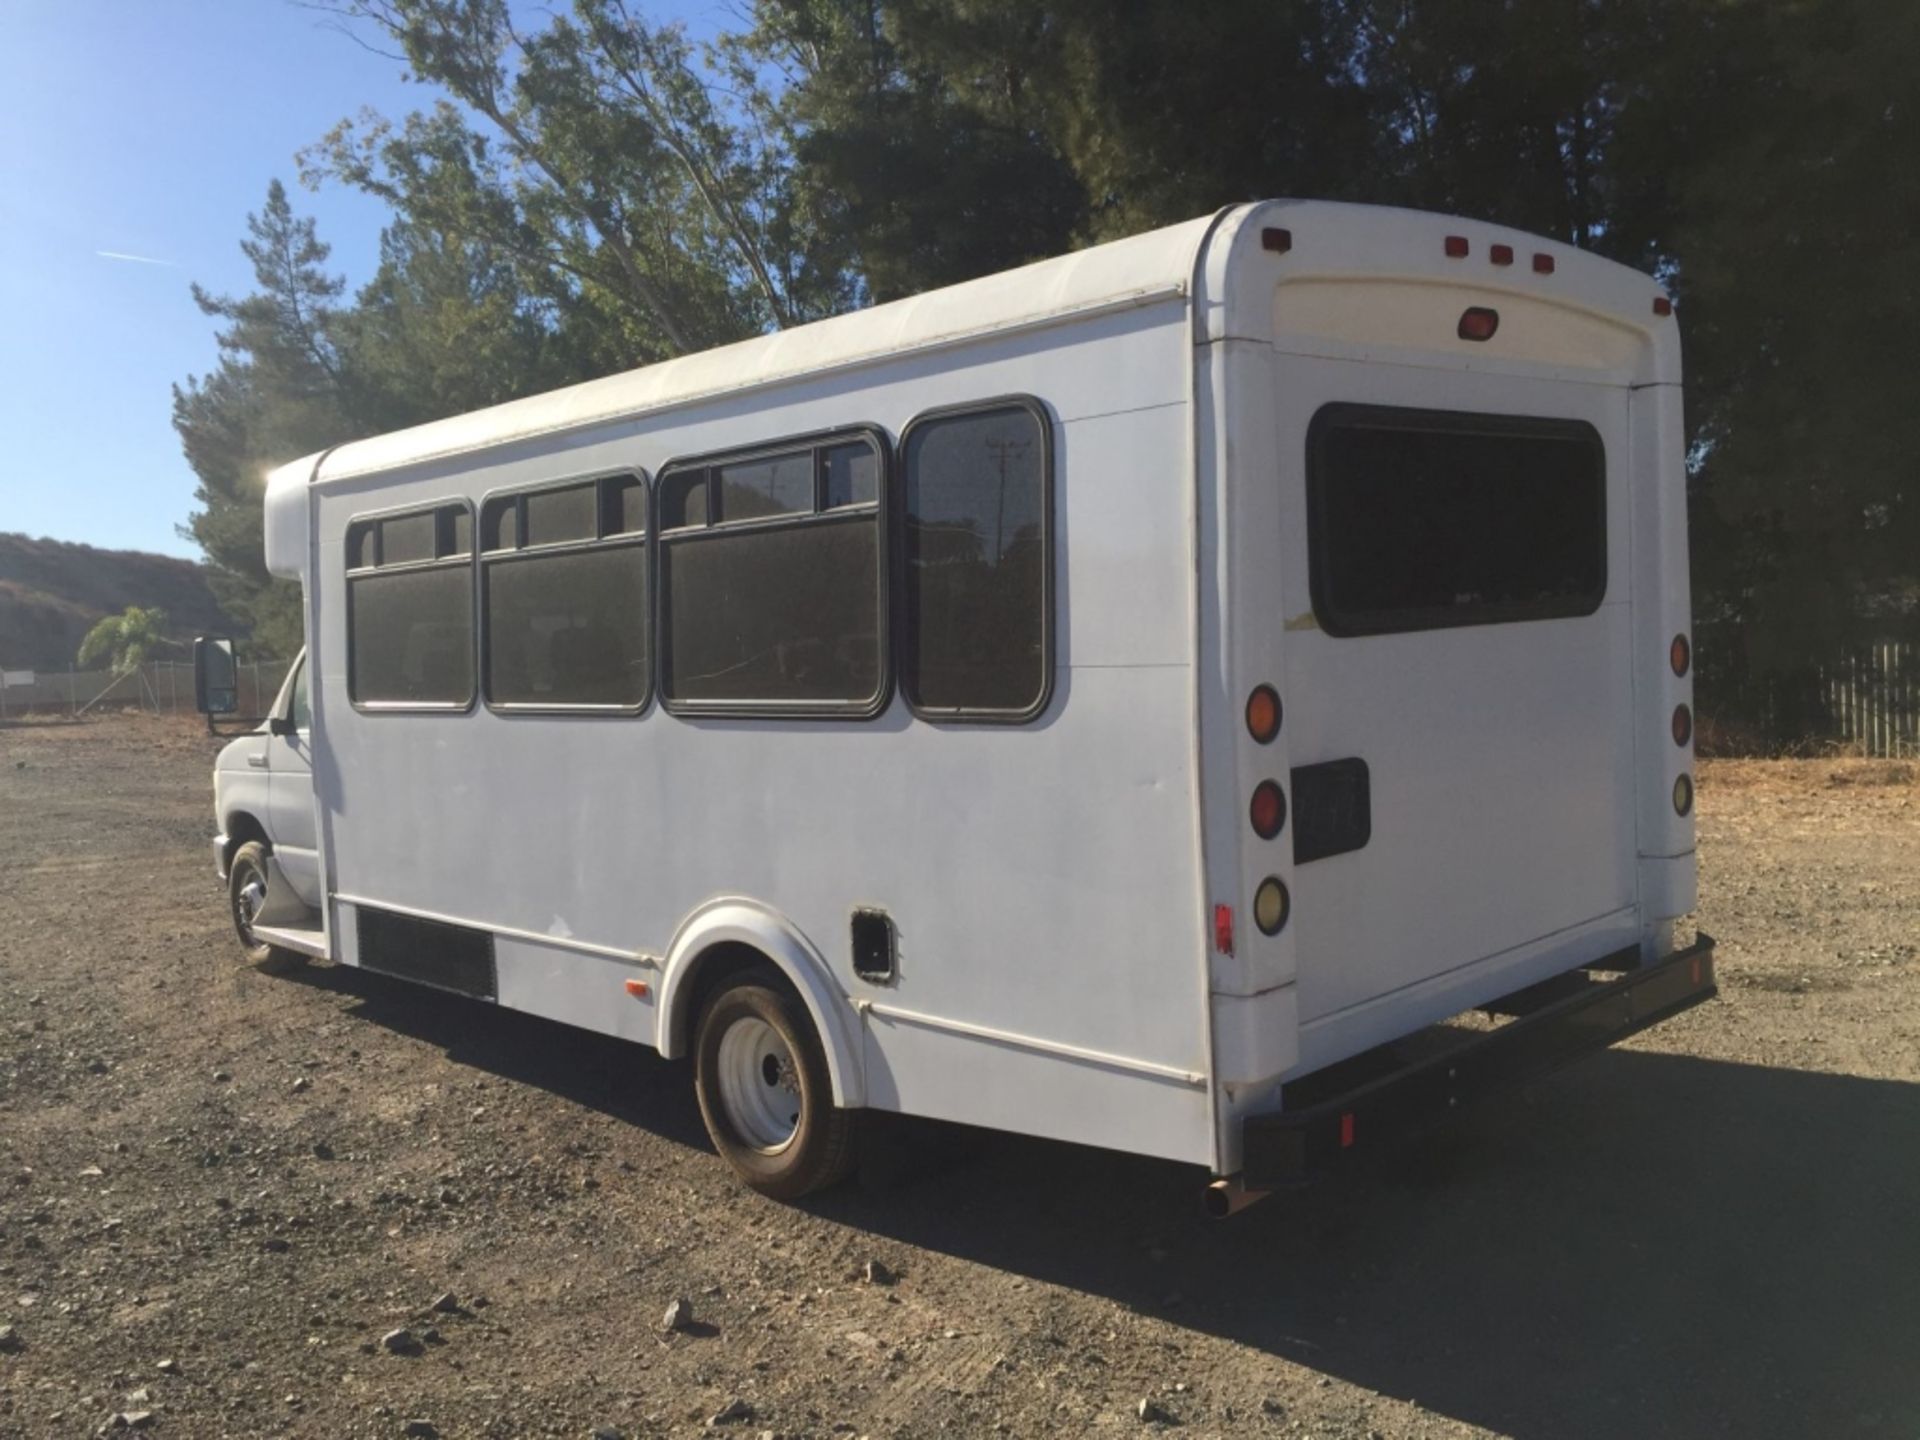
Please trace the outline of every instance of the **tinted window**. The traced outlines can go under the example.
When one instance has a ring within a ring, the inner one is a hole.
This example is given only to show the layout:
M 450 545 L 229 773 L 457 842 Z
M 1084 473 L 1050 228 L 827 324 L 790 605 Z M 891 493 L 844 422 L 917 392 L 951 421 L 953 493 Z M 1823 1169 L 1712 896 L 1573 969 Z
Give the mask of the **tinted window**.
M 880 456 L 870 444 L 856 443 L 829 447 L 822 452 L 822 472 L 825 492 L 822 506 L 829 509 L 873 503 L 877 500 Z
M 434 559 L 436 552 L 437 523 L 433 511 L 388 518 L 380 522 L 381 534 L 380 565 L 392 565 Z
M 732 521 L 784 514 L 811 513 L 814 509 L 814 456 L 811 450 L 761 458 L 718 467 L 720 486 L 720 520 Z
M 526 530 L 524 545 L 542 545 L 595 538 L 598 513 L 595 483 L 527 493 L 523 498 Z
M 646 591 L 646 546 L 632 543 L 544 554 L 530 553 L 487 564 L 483 572 L 488 699 L 498 704 L 640 706 L 647 696 L 649 667 Z
M 666 659 L 662 683 L 671 700 L 689 702 L 868 702 L 880 694 L 881 658 L 878 523 L 871 512 L 795 526 L 732 532 L 719 529 L 662 546 Z
M 708 496 L 707 471 L 696 469 L 674 472 L 662 477 L 659 483 L 660 526 L 662 530 L 704 526 L 708 520 Z
M 472 580 L 468 565 L 456 564 L 434 568 L 357 574 L 349 580 L 350 695 L 358 703 L 441 704 L 464 705 L 473 698 Z
M 1028 714 L 1044 701 L 1050 677 L 1048 579 L 1050 559 L 1047 437 L 1041 417 L 1025 406 L 1010 406 L 920 421 L 909 432 L 903 466 L 905 510 L 903 686 L 914 705 L 925 710 L 1006 715 Z
M 1586 423 L 1334 404 L 1319 411 L 1309 431 L 1308 502 L 1310 575 L 1315 614 L 1328 634 L 1353 635 L 1586 615 L 1602 603 L 1606 580 L 1604 451 L 1598 434 Z

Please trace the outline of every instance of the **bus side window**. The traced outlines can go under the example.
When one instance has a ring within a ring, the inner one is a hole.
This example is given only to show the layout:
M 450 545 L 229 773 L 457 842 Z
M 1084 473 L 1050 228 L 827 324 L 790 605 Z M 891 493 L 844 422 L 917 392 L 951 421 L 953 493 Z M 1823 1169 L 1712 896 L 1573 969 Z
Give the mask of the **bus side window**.
M 1052 678 L 1050 433 L 1047 417 L 1036 402 L 1014 399 L 967 411 L 939 412 L 914 420 L 903 441 L 904 532 L 901 684 L 914 711 L 928 718 L 1021 721 L 1036 717 L 1047 706 Z

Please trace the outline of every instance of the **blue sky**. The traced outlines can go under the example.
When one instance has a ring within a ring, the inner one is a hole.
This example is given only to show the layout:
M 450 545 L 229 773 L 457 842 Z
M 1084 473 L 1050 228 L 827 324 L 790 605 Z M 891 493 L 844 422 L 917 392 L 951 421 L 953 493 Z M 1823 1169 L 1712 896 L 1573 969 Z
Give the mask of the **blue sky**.
M 238 248 L 248 212 L 260 209 L 270 178 L 283 179 L 299 212 L 315 216 L 336 270 L 357 286 L 373 272 L 384 206 L 337 186 L 315 193 L 299 188 L 294 155 L 342 118 L 367 105 L 395 116 L 429 102 L 430 92 L 401 80 L 399 67 L 328 28 L 326 17 L 285 0 L 9 0 L 0 60 L 0 430 L 7 438 L 0 470 L 0 529 L 103 545 L 197 555 L 174 531 L 193 508 L 193 480 L 170 424 L 170 385 L 215 363 L 214 325 L 189 298 L 189 282 L 226 294 L 251 289 L 251 270 Z M 690 15 L 699 34 L 721 13 L 710 0 L 643 6 L 653 16 Z

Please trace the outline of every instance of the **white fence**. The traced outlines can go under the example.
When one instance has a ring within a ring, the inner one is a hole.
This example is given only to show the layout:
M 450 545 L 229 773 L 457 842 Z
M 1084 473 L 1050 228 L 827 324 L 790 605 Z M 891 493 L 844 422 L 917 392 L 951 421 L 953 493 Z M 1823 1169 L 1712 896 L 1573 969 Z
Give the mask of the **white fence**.
M 189 661 L 156 660 L 124 673 L 105 670 L 49 672 L 0 671 L 6 683 L 0 685 L 0 720 L 30 713 L 75 715 L 93 708 L 139 708 L 158 713 L 189 714 L 194 712 L 193 667 Z M 241 661 L 238 666 L 238 716 L 263 716 L 277 693 L 288 667 L 284 660 Z
M 1820 680 L 1831 719 L 1839 738 L 1875 758 L 1908 758 L 1920 756 L 1920 646 L 1898 641 L 1873 644 L 1836 663 L 1820 667 Z

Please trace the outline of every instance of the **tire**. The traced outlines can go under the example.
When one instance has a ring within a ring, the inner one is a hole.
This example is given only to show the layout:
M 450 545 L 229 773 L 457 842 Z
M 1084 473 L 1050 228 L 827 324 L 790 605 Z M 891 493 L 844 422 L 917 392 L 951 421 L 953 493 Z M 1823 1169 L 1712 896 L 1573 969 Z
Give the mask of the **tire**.
M 265 895 L 268 882 L 267 857 L 270 851 L 262 841 L 249 841 L 239 848 L 229 865 L 229 894 L 230 916 L 247 965 L 265 973 L 282 973 L 302 963 L 304 957 L 298 953 L 257 939 L 252 932 L 252 919 Z
M 696 1092 L 706 1129 L 723 1158 L 746 1185 L 776 1200 L 792 1201 L 843 1179 L 856 1156 L 857 1114 L 834 1105 L 825 1054 L 806 1007 L 776 971 L 756 969 L 734 977 L 708 998 L 699 1017 L 695 1043 Z

